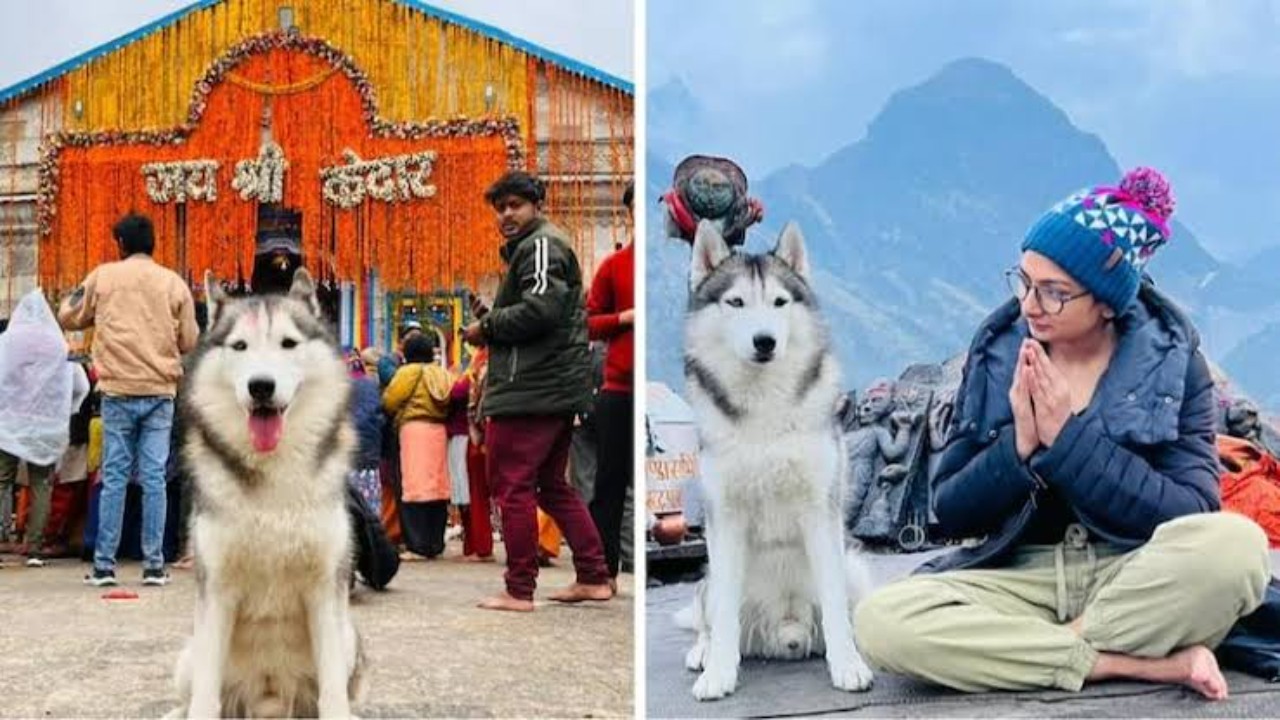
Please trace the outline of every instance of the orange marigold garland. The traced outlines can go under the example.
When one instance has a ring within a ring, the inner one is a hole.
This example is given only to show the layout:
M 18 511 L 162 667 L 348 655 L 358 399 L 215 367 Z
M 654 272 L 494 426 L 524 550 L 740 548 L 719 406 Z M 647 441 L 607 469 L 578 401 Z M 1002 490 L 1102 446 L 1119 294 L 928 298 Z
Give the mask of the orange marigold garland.
M 424 123 L 392 123 L 378 117 L 374 89 L 351 59 L 322 40 L 277 31 L 245 40 L 212 65 L 195 89 L 187 123 L 171 131 L 55 133 L 44 138 L 39 167 L 38 215 L 41 235 L 48 237 L 41 254 L 41 276 L 49 287 L 69 287 L 90 267 L 115 256 L 108 228 L 119 214 L 134 208 L 155 215 L 162 242 L 185 230 L 185 260 L 192 277 L 209 268 L 223 278 L 244 274 L 252 266 L 256 205 L 242 200 L 229 187 L 235 162 L 256 157 L 265 124 L 291 164 L 284 184 L 285 204 L 303 210 L 303 249 L 321 274 L 353 279 L 376 264 L 390 287 L 444 288 L 475 284 L 496 269 L 491 217 L 482 200 L 483 189 L 503 170 L 524 165 L 524 142 L 515 118 L 430 120 Z M 347 148 L 368 159 L 430 151 L 438 153 L 433 174 L 451 190 L 431 200 L 417 200 L 377 209 L 335 210 L 323 201 L 320 179 L 321 168 L 340 164 Z M 145 163 L 217 159 L 217 201 L 186 203 L 180 224 L 176 205 L 151 203 L 139 168 Z M 177 244 L 171 241 L 159 259 L 177 262 Z M 234 67 L 238 83 L 221 82 Z M 336 71 L 315 82 L 327 68 Z

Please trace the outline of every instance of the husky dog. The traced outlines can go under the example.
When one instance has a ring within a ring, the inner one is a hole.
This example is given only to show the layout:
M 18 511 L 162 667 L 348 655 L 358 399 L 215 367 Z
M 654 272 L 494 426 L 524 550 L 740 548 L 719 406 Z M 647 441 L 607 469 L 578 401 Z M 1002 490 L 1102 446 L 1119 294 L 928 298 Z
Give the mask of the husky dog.
M 197 490 L 191 525 L 198 591 L 193 635 L 180 657 L 175 671 L 181 706 L 174 714 L 196 717 L 348 716 L 361 691 L 364 658 L 347 603 L 353 548 L 343 490 L 356 436 L 349 420 L 347 372 L 321 316 L 311 276 L 300 268 L 288 294 L 231 300 L 206 276 L 211 326 L 188 374 L 180 400 L 185 422 L 183 450 Z
M 700 701 L 722 698 L 736 689 L 740 654 L 793 658 L 824 651 L 835 688 L 856 692 L 870 687 L 872 675 L 855 646 L 851 625 L 850 585 L 865 584 L 857 555 L 845 553 L 843 526 L 844 457 L 836 415 L 842 396 L 840 373 L 810 285 L 810 268 L 802 236 L 794 223 L 785 227 L 774 250 L 768 255 L 733 254 L 713 224 L 702 222 L 696 233 L 691 267 L 685 367 L 690 399 L 698 419 L 707 510 L 709 566 L 705 592 L 700 591 L 684 621 L 698 629 L 699 637 L 685 659 L 688 669 L 702 671 L 692 691 Z
M 745 577 L 741 618 L 740 655 L 745 658 L 784 660 L 798 660 L 825 653 L 825 645 L 817 602 L 807 567 L 793 568 L 795 583 L 779 583 L 783 568 L 777 564 L 796 557 L 779 553 L 771 554 L 762 552 L 757 554 L 757 571 Z M 707 583 L 705 579 L 696 585 L 694 601 L 673 616 L 678 627 L 699 632 L 697 647 L 686 656 L 691 670 L 697 670 L 707 648 L 709 620 L 708 616 Z M 846 582 L 851 617 L 856 603 L 871 587 L 871 581 L 865 565 L 855 550 L 850 549 L 845 556 Z M 766 568 L 758 563 L 772 563 Z

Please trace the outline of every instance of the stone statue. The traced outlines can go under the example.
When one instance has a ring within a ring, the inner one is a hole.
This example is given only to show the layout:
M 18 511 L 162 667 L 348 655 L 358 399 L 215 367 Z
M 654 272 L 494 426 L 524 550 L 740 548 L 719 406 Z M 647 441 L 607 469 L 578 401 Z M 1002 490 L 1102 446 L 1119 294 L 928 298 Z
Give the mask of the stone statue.
M 920 444 L 912 442 L 918 422 L 922 417 L 921 413 L 902 410 L 893 412 L 890 419 L 895 431 L 894 444 L 891 449 L 897 457 L 885 457 L 890 461 L 876 473 L 876 481 L 868 490 L 864 499 L 862 513 L 852 530 L 854 536 L 863 540 L 877 542 L 896 542 L 908 493 L 913 486 L 911 482 L 913 468 L 918 459 Z
M 879 482 L 898 482 L 907 475 L 907 468 L 899 463 L 904 459 L 908 446 L 910 430 L 914 420 L 910 413 L 893 413 L 893 382 L 881 379 L 868 388 L 861 403 L 856 405 L 856 428 L 845 436 L 849 472 L 847 480 L 849 484 L 845 508 L 846 528 L 853 530 L 863 513 L 867 497 L 873 486 Z M 892 433 L 889 428 L 890 420 L 894 428 Z
M 1260 444 L 1262 440 L 1261 424 L 1259 418 L 1258 408 L 1249 400 L 1241 398 L 1231 403 L 1226 409 L 1225 419 L 1226 429 L 1228 435 Z
M 1258 406 L 1248 398 L 1237 397 L 1223 401 L 1224 410 L 1219 418 L 1219 431 L 1230 436 L 1247 440 L 1275 455 L 1280 453 L 1280 435 L 1275 428 L 1262 414 Z
M 917 364 L 909 366 L 896 382 L 881 381 L 867 392 L 863 403 L 857 406 L 857 426 L 847 433 L 850 486 L 847 521 L 850 536 L 859 540 L 911 552 L 924 548 L 929 544 L 930 528 L 937 522 L 932 513 L 932 474 L 947 441 L 955 403 L 955 395 L 963 369 L 963 356 L 940 364 Z
M 926 464 L 924 514 L 928 524 L 935 524 L 937 519 L 933 511 L 932 498 L 932 480 L 941 461 L 942 453 L 949 439 L 955 404 L 956 387 L 938 391 L 931 402 L 928 414 L 926 430 L 928 454 Z

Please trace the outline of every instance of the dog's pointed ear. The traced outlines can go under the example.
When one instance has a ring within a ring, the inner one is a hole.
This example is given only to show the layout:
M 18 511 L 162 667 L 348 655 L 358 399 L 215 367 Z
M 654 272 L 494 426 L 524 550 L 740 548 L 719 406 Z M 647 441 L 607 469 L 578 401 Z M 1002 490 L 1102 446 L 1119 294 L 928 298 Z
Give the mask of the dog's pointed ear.
M 204 278 L 207 318 L 207 327 L 213 327 L 228 299 L 227 295 L 224 291 L 211 270 L 206 270 Z
M 810 266 L 803 236 L 800 231 L 798 224 L 793 221 L 787 223 L 782 232 L 773 253 L 779 259 L 791 268 L 807 282 L 811 280 Z
M 300 267 L 295 271 L 288 296 L 304 303 L 317 318 L 321 315 L 321 309 L 316 294 L 316 286 L 311 274 L 304 268 Z
M 723 237 L 712 222 L 704 219 L 698 224 L 693 247 L 690 275 L 690 287 L 697 287 L 703 279 L 730 256 L 731 251 Z

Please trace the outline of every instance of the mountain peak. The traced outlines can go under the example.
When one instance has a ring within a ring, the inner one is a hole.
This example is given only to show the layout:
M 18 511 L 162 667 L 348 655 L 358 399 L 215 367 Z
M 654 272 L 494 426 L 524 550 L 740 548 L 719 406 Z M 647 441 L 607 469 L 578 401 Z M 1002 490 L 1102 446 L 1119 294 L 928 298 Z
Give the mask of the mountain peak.
M 685 106 L 694 106 L 698 104 L 695 97 L 688 87 L 682 76 L 674 75 L 664 83 L 649 90 L 649 102 L 670 103 Z
M 869 135 L 877 129 L 904 123 L 904 118 L 947 118 L 952 122 L 963 119 L 990 123 L 992 128 L 1006 129 L 1014 116 L 1020 124 L 1049 124 L 1057 132 L 1077 132 L 1064 112 L 1048 98 L 1037 91 L 1006 66 L 990 60 L 975 57 L 956 60 L 944 66 L 924 81 L 895 93 L 871 125 Z
M 1011 68 L 1001 63 L 985 58 L 975 56 L 962 58 L 947 63 L 934 74 L 933 79 L 953 81 L 958 80 L 981 80 L 985 82 L 991 82 L 995 80 L 1010 81 L 1026 85 L 1014 73 Z

